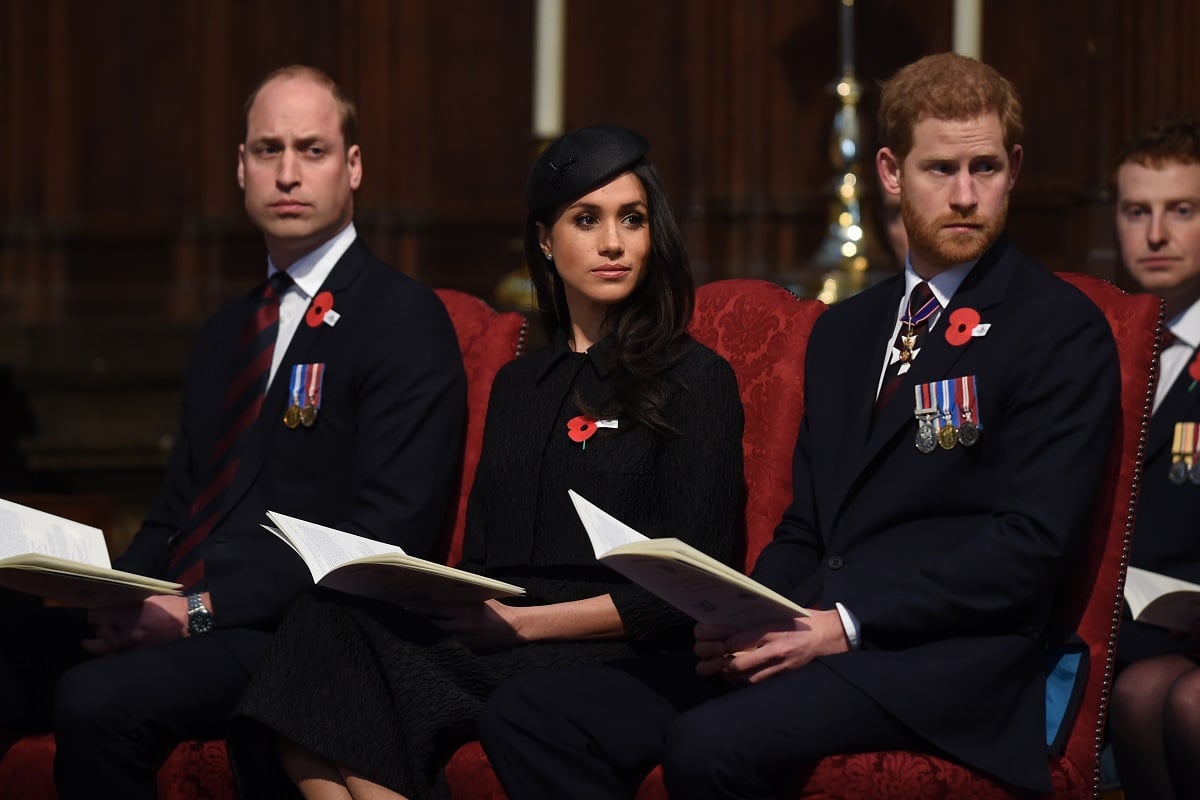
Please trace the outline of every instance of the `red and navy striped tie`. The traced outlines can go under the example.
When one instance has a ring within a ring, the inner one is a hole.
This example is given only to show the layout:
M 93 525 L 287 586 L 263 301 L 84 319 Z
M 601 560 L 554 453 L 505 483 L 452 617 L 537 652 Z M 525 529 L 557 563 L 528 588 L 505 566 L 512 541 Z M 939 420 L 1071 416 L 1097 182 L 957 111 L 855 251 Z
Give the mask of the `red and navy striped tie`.
M 246 435 L 259 416 L 264 400 L 278 332 L 280 297 L 293 282 L 286 272 L 277 271 L 260 287 L 254 312 L 249 318 L 235 347 L 229 372 L 231 379 L 224 397 L 218 438 L 210 455 L 205 487 L 196 497 L 191 507 L 187 523 L 176 537 L 170 554 L 168 574 L 187 588 L 194 588 L 204 577 L 203 558 L 188 559 L 212 529 L 224 510 L 225 496 L 236 475 Z

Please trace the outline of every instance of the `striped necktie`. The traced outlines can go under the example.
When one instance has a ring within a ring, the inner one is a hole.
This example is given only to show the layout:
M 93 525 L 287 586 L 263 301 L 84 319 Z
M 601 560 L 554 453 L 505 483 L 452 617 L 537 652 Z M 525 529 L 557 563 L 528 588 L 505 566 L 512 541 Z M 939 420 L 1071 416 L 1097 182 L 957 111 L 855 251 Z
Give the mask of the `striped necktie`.
M 895 352 L 886 369 L 875 407 L 876 414 L 883 408 L 902 382 L 902 366 L 910 364 L 916 357 L 918 349 L 924 344 L 923 339 L 927 332 L 930 319 L 940 309 L 940 305 L 927 282 L 923 281 L 915 285 L 911 293 L 907 310 L 900 318 L 901 325 L 892 346 Z
M 192 588 L 203 579 L 204 570 L 202 558 L 189 558 L 212 529 L 224 510 L 226 493 L 234 481 L 247 436 L 262 408 L 273 358 L 279 325 L 280 297 L 293 282 L 286 272 L 277 271 L 256 291 L 255 308 L 245 325 L 235 347 L 229 372 L 231 379 L 224 396 L 218 438 L 210 454 L 205 485 L 192 504 L 186 525 L 174 539 L 170 554 L 168 574 L 187 588 Z

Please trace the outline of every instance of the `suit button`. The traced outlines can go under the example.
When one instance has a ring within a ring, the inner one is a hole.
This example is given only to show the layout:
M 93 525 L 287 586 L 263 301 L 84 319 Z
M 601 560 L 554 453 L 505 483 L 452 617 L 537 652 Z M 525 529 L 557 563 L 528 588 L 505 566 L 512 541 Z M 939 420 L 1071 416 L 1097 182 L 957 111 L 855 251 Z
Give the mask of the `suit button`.
M 831 556 L 827 561 L 827 566 L 831 569 L 836 570 L 842 567 L 844 562 L 842 557 L 836 556 Z

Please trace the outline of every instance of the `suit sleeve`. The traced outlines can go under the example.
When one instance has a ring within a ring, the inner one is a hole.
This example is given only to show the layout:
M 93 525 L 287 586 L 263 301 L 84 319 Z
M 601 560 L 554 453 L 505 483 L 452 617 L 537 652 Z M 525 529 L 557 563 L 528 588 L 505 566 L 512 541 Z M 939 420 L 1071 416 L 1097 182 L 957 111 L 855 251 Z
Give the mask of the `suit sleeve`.
M 734 372 L 724 360 L 713 358 L 675 395 L 668 409 L 668 418 L 681 434 L 664 442 L 660 463 L 660 516 L 666 529 L 685 542 L 729 564 L 732 558 L 734 542 L 743 508 L 743 464 L 742 441 L 744 417 Z M 665 631 L 691 626 L 691 619 L 637 585 L 627 584 L 610 592 L 630 641 L 636 644 L 661 639 Z

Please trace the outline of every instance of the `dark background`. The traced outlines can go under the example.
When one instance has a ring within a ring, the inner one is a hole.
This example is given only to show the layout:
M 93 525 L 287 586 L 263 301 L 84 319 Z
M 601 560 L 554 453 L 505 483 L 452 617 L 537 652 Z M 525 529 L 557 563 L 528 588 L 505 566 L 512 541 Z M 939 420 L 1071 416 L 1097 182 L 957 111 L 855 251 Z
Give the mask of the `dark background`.
M 523 184 L 536 145 L 530 132 L 534 3 L 528 0 L 4 0 L 0 4 L 0 365 L 0 492 L 89 492 L 111 505 L 107 525 L 119 541 L 134 529 L 158 480 L 176 423 L 179 380 L 195 326 L 223 300 L 261 280 L 266 251 L 244 216 L 234 174 L 243 98 L 262 75 L 280 65 L 305 61 L 329 71 L 358 102 L 366 181 L 357 198 L 357 227 L 381 257 L 431 285 L 462 289 L 492 300 L 501 278 L 518 266 Z M 567 1 L 565 126 L 611 121 L 643 131 L 668 182 L 701 281 L 739 275 L 784 280 L 804 271 L 826 228 L 832 180 L 829 146 L 838 74 L 838 0 L 645 0 L 631 4 Z M 1124 284 L 1112 231 L 1109 182 L 1114 151 L 1136 130 L 1172 110 L 1200 113 L 1200 5 L 1190 0 L 984 0 L 983 58 L 1016 83 L 1026 108 L 1025 162 L 1009 217 L 1017 244 L 1053 269 L 1094 273 Z M 857 0 L 856 46 L 866 158 L 873 157 L 877 81 L 918 56 L 950 48 L 952 0 Z

